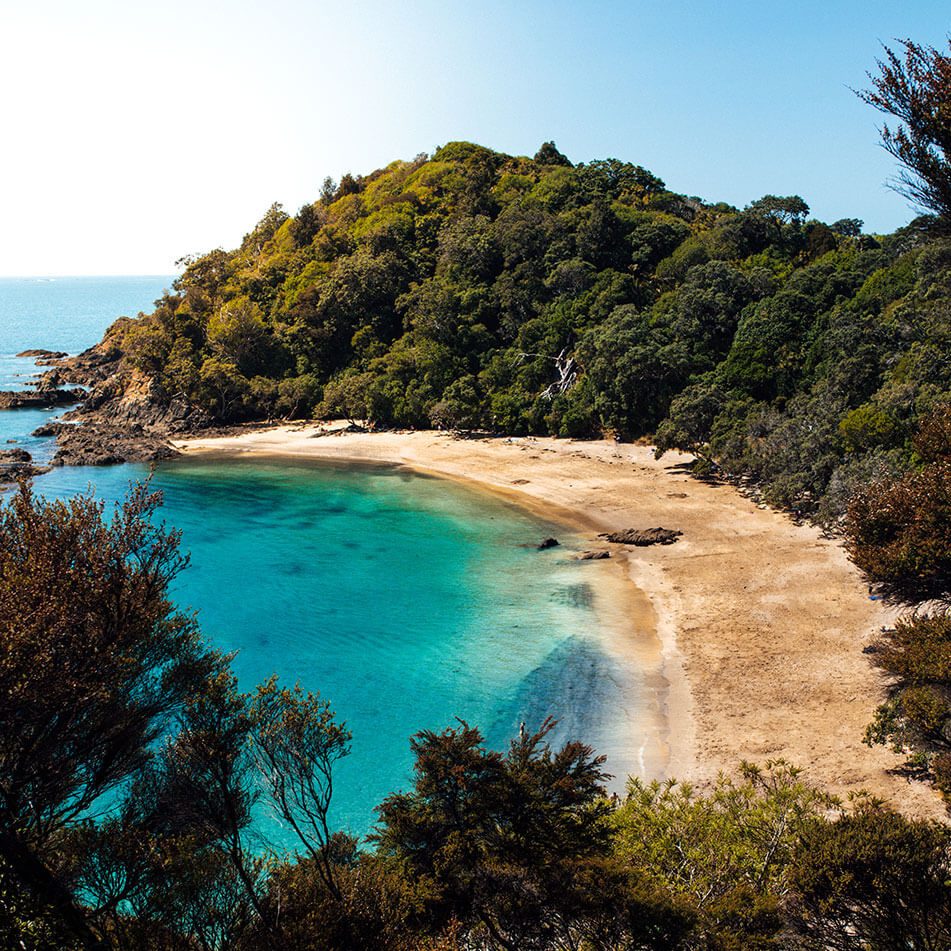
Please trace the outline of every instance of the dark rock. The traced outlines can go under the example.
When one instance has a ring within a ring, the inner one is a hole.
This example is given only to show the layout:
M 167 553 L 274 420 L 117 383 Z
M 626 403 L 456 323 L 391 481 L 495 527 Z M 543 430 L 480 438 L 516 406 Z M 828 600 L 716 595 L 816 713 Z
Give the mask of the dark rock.
M 111 465 L 126 462 L 149 462 L 176 457 L 178 453 L 163 435 L 145 430 L 141 425 L 123 427 L 106 423 L 89 422 L 82 425 L 54 425 L 58 448 L 53 460 L 53 465 Z
M 644 547 L 658 544 L 663 545 L 674 544 L 683 533 L 679 530 L 675 530 L 660 527 L 645 529 L 630 529 L 609 533 L 603 533 L 598 536 L 611 542 L 622 544 Z
M 537 546 L 538 550 L 544 550 L 559 546 L 558 540 L 552 537 L 550 537 L 545 539 Z
M 591 550 L 583 552 L 578 555 L 576 560 L 583 561 L 607 559 L 611 557 L 610 551 L 606 550 Z
M 50 422 L 42 425 L 33 431 L 31 435 L 39 438 L 56 436 L 62 429 L 70 426 L 72 424 L 57 422 Z
M 50 466 L 38 466 L 28 463 L 8 466 L 0 465 L 0 484 L 12 484 L 24 479 L 31 479 L 36 476 L 44 474 L 52 470 Z
M 62 375 L 59 370 L 54 369 L 48 371 L 40 376 L 40 379 L 34 384 L 30 384 L 41 389 L 56 389 L 61 387 L 64 382 Z
M 60 359 L 68 356 L 68 352 L 58 351 L 54 351 L 43 349 L 27 349 L 15 355 L 19 358 L 31 358 L 54 359 Z
M 24 391 L 0 391 L 0 410 L 26 408 L 48 408 L 76 403 L 85 395 L 80 391 L 59 389 L 39 385 L 36 390 Z
M 50 471 L 50 466 L 42 467 L 33 465 L 30 453 L 20 447 L 16 449 L 0 450 L 0 484 L 9 484 Z

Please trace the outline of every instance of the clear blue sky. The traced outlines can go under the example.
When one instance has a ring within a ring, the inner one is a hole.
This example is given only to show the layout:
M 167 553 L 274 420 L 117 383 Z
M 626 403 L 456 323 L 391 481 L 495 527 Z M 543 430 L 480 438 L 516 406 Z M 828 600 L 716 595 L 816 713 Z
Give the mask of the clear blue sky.
M 172 0 L 148 5 L 116 0 L 35 0 L 30 5 L 1 0 L 0 80 L 3 96 L 4 148 L 0 157 L 0 274 L 171 273 L 175 259 L 186 253 L 233 246 L 275 200 L 292 210 L 316 196 L 323 176 L 363 172 L 455 139 L 469 139 L 510 153 L 531 154 L 550 138 L 574 161 L 615 157 L 645 165 L 678 191 L 742 206 L 766 193 L 802 195 L 820 219 L 863 217 L 869 230 L 892 230 L 915 213 L 884 185 L 895 164 L 877 145 L 880 116 L 857 99 L 848 87 L 863 87 L 884 42 L 903 36 L 944 48 L 951 25 L 948 2 L 863 0 L 812 2 L 586 2 L 315 0 Z

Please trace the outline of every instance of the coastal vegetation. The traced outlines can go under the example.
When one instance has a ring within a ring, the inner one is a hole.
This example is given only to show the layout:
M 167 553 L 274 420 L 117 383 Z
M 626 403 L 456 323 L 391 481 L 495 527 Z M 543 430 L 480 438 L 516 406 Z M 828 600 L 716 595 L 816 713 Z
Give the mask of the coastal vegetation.
M 134 420 L 184 426 L 268 419 L 339 415 L 380 427 L 427 427 L 568 436 L 652 437 L 659 449 L 691 450 L 709 470 L 756 485 L 768 501 L 834 524 L 856 486 L 909 469 L 918 422 L 951 399 L 948 361 L 951 247 L 943 198 L 950 178 L 946 150 L 947 56 L 906 42 L 904 61 L 890 51 L 865 99 L 903 122 L 883 140 L 906 166 L 900 186 L 932 211 L 891 235 L 864 235 L 861 220 L 817 221 L 801 197 L 766 195 L 743 208 L 674 193 L 655 173 L 612 158 L 574 165 L 549 141 L 531 158 L 503 154 L 462 141 L 364 175 L 325 181 L 319 197 L 292 216 L 273 205 L 237 248 L 184 258 L 182 275 L 150 314 L 118 321 L 110 330 L 98 355 L 112 361 L 106 382 L 97 377 L 87 410 L 121 419 L 123 396 L 147 394 L 151 415 L 137 411 Z
M 186 564 L 177 534 L 157 522 L 157 495 L 140 486 L 112 513 L 87 495 L 56 503 L 39 499 L 25 484 L 0 513 L 0 629 L 5 649 L 0 674 L 4 729 L 0 742 L 0 933 L 4 947 L 57 949 L 468 948 L 550 949 L 947 948 L 951 942 L 951 831 L 943 824 L 910 820 L 869 798 L 841 805 L 781 761 L 749 766 L 702 792 L 683 784 L 630 782 L 623 800 L 606 795 L 603 758 L 583 743 L 549 744 L 552 721 L 519 732 L 505 752 L 488 749 L 479 730 L 465 723 L 415 735 L 413 785 L 384 799 L 367 844 L 334 829 L 330 815 L 335 765 L 349 753 L 350 733 L 322 698 L 268 681 L 249 693 L 239 690 L 227 658 L 205 646 L 194 618 L 175 609 L 169 587 Z M 279 848 L 268 842 L 254 816 L 264 807 L 277 814 L 294 845 Z
M 951 87 L 950 58 L 906 40 L 903 58 L 889 50 L 866 100 L 905 123 L 882 137 L 907 170 L 899 185 L 931 212 L 892 235 L 863 235 L 860 221 L 817 222 L 799 196 L 766 196 L 742 210 L 675 194 L 646 169 L 613 160 L 574 165 L 548 142 L 529 160 L 458 142 L 367 176 L 325 182 L 320 198 L 290 217 L 275 205 L 236 250 L 195 257 L 152 314 L 114 324 L 94 356 L 87 411 L 103 411 L 143 392 L 166 425 L 339 414 L 377 425 L 654 438 L 658 448 L 695 452 L 703 472 L 755 483 L 766 499 L 844 530 L 851 556 L 878 595 L 915 610 L 883 633 L 873 656 L 896 679 L 867 736 L 912 754 L 909 765 L 951 795 L 951 309 L 947 113 Z M 270 680 L 245 693 L 224 656 L 205 645 L 196 618 L 174 607 L 171 585 L 187 565 L 178 534 L 157 522 L 158 496 L 141 486 L 111 513 L 89 495 L 46 502 L 24 484 L 0 512 L 0 944 L 23 949 L 476 949 L 951 949 L 951 826 L 908 818 L 866 795 L 839 803 L 784 761 L 742 765 L 709 788 L 630 780 L 624 798 L 607 796 L 603 757 L 579 740 L 554 748 L 551 720 L 522 730 L 505 751 L 489 749 L 477 727 L 463 722 L 413 736 L 414 781 L 379 804 L 374 834 L 364 843 L 334 828 L 331 811 L 336 763 L 349 754 L 351 734 L 322 697 Z M 254 818 L 262 808 L 276 814 L 294 845 L 266 842 Z

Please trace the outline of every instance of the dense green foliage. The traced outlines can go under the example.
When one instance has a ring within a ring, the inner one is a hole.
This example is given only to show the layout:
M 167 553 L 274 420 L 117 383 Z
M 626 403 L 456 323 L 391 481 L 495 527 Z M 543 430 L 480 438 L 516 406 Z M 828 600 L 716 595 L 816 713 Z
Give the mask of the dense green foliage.
M 579 741 L 554 750 L 548 742 L 551 720 L 534 733 L 522 730 L 505 753 L 487 749 L 479 732 L 468 725 L 415 736 L 413 785 L 379 806 L 377 830 L 366 846 L 328 826 L 335 763 L 349 752 L 350 735 L 323 699 L 268 681 L 251 694 L 239 692 L 226 659 L 204 648 L 193 618 L 177 613 L 166 594 L 183 563 L 176 534 L 154 524 L 155 497 L 140 489 L 109 518 L 88 496 L 65 503 L 40 501 L 25 488 L 0 510 L 0 618 L 3 640 L 0 699 L 7 728 L 0 739 L 0 943 L 9 948 L 258 951 L 263 948 L 461 951 L 465 949 L 563 949 L 567 951 L 739 951 L 743 949 L 947 949 L 951 883 L 951 844 L 946 826 L 911 822 L 870 801 L 846 811 L 783 762 L 748 767 L 703 793 L 673 782 L 647 785 L 632 780 L 622 801 L 605 794 L 603 759 Z M 251 821 L 257 804 L 269 806 L 296 837 L 295 851 L 273 849 Z
M 729 474 L 761 483 L 770 501 L 833 518 L 855 485 L 907 465 L 916 419 L 951 394 L 951 369 L 945 357 L 951 337 L 951 242 L 930 236 L 928 218 L 887 237 L 862 236 L 860 221 L 845 220 L 828 225 L 808 218 L 808 206 L 798 197 L 766 196 L 742 210 L 675 194 L 645 169 L 612 159 L 573 166 L 549 142 L 531 160 L 456 141 L 435 152 L 324 188 L 321 198 L 291 218 L 275 205 L 237 248 L 188 259 L 184 273 L 153 314 L 117 324 L 109 337 L 125 353 L 125 366 L 155 378 L 161 398 L 199 405 L 220 421 L 336 414 L 382 426 L 458 428 L 585 437 L 612 431 L 623 439 L 656 433 L 658 447 L 689 449 Z
M 850 556 L 881 594 L 916 611 L 899 619 L 893 628 L 884 630 L 874 652 L 879 664 L 895 678 L 885 703 L 880 706 L 866 736 L 869 741 L 891 744 L 896 751 L 910 754 L 909 765 L 916 771 L 932 777 L 945 795 L 951 797 L 951 577 L 951 410 L 946 406 L 925 420 L 913 441 L 915 466 L 900 476 L 875 482 L 858 491 L 849 504 L 845 527 Z

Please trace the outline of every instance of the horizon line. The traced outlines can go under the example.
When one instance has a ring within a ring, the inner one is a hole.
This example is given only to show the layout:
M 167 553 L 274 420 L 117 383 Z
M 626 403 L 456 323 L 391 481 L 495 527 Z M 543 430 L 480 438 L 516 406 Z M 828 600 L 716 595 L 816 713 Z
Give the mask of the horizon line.
M 125 277 L 132 278 L 138 277 L 149 278 L 163 278 L 167 277 L 176 278 L 180 276 L 182 272 L 96 272 L 94 273 L 46 273 L 24 274 L 0 274 L 0 280 L 54 280 L 84 278 L 121 278 Z

